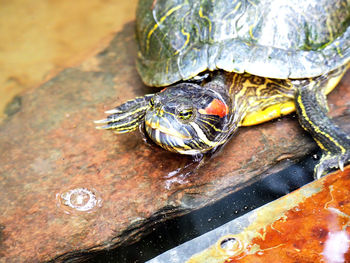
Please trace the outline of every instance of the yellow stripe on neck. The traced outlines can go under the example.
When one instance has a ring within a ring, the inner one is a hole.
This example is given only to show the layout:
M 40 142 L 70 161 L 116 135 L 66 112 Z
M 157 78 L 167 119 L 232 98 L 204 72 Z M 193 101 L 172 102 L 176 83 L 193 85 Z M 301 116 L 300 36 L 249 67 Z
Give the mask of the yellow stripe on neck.
M 295 111 L 295 104 L 293 101 L 290 101 L 280 104 L 273 105 L 263 110 L 258 111 L 247 114 L 243 120 L 242 121 L 241 126 L 250 126 L 255 125 L 266 122 L 279 117 L 289 114 L 294 111 Z

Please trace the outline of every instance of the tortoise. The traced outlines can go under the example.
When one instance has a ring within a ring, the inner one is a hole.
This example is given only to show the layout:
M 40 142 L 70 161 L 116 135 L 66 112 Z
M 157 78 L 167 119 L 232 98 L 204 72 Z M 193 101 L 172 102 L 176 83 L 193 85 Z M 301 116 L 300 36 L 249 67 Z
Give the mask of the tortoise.
M 347 133 L 339 128 L 327 114 L 328 110 L 326 96 L 338 83 L 348 67 L 350 55 L 350 1 L 340 0 L 290 0 L 286 1 L 272 0 L 140 0 L 137 11 L 136 34 L 139 49 L 136 65 L 143 82 L 148 86 L 163 87 L 161 91 L 131 100 L 105 113 L 110 114 L 106 119 L 95 122 L 106 124 L 97 128 L 114 130 L 117 134 L 134 131 L 141 125 L 143 133 L 155 143 L 165 149 L 177 153 L 196 156 L 215 152 L 227 142 L 239 127 L 259 124 L 296 111 L 301 126 L 309 132 L 322 150 L 322 155 L 315 169 L 315 178 L 319 178 L 332 168 L 342 168 L 350 160 L 350 139 Z

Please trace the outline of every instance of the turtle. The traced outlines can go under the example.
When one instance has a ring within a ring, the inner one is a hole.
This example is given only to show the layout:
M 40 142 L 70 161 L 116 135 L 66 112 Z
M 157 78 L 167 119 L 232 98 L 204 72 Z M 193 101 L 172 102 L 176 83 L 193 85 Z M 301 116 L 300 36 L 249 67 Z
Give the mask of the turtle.
M 133 131 L 140 127 L 141 132 L 160 147 L 176 153 L 195 156 L 212 154 L 224 146 L 240 126 L 250 126 L 262 123 L 296 111 L 300 125 L 311 135 L 321 149 L 322 155 L 315 169 L 314 176 L 317 180 L 328 171 L 335 168 L 343 169 L 344 165 L 350 161 L 350 136 L 328 117 L 327 94 L 333 90 L 348 68 L 350 55 L 350 1 L 342 0 L 214 0 L 140 0 L 137 8 L 136 25 L 136 37 L 139 49 L 136 61 L 136 68 L 144 83 L 148 86 L 159 87 L 158 91 L 128 101 L 107 112 L 108 117 L 96 122 L 103 125 L 96 128 L 103 129 L 110 129 L 120 134 Z

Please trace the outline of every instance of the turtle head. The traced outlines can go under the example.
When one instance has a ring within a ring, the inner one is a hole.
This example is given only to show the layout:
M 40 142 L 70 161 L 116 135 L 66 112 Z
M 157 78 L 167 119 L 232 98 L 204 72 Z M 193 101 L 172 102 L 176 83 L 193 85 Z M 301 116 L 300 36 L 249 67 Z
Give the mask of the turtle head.
M 148 136 L 158 145 L 167 150 L 183 154 L 193 155 L 207 152 L 224 143 L 228 134 L 230 119 L 230 109 L 228 99 L 213 89 L 205 88 L 193 83 L 182 83 L 177 85 L 171 86 L 154 95 L 149 102 L 149 107 L 146 112 L 144 120 L 145 122 L 145 130 Z
M 230 100 L 227 95 L 218 92 L 215 88 L 205 87 L 192 83 L 181 83 L 176 85 L 170 86 L 155 94 L 151 94 L 136 98 L 125 103 L 105 113 L 111 114 L 106 119 L 95 122 L 107 124 L 96 128 L 103 129 L 110 129 L 118 133 L 126 133 L 134 130 L 142 124 L 144 127 L 143 132 L 154 142 L 158 145 L 167 150 L 181 154 L 194 155 L 208 152 L 215 149 L 224 143 L 232 132 L 232 113 Z

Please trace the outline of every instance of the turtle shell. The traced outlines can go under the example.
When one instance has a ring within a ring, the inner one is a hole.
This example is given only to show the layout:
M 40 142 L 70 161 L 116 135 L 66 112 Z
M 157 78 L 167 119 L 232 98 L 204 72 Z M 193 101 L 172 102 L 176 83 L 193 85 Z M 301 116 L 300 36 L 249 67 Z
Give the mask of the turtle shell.
M 153 86 L 165 86 L 181 80 L 189 79 L 204 71 L 221 69 L 226 71 L 241 73 L 246 72 L 260 76 L 280 79 L 313 77 L 323 74 L 348 62 L 350 57 L 350 1 L 330 0 L 220 0 L 140 0 L 137 12 L 137 28 L 136 32 L 139 48 L 137 63 L 137 68 L 145 84 Z

